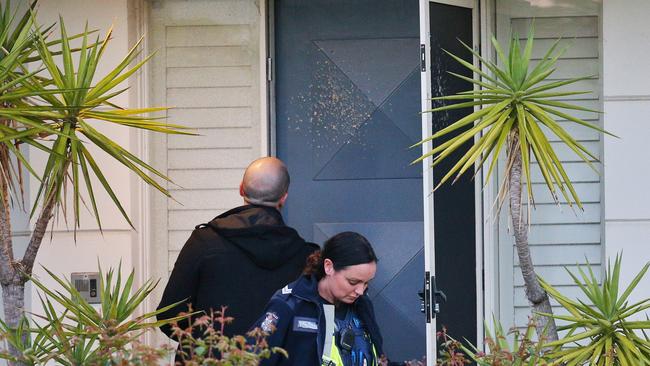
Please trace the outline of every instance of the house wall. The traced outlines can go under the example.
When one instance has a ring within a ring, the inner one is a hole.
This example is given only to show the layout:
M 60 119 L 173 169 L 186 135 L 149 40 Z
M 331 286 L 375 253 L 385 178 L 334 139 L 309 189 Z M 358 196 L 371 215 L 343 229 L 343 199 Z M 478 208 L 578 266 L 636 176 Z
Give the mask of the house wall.
M 650 195 L 647 190 L 650 179 L 650 150 L 648 143 L 650 139 L 650 71 L 647 66 L 650 55 L 650 29 L 647 24 L 647 16 L 650 12 L 650 2 L 643 0 L 603 1 L 603 26 L 604 128 L 620 138 L 604 137 L 604 195 L 606 200 L 605 211 L 605 256 L 613 260 L 618 252 L 624 254 L 621 280 L 628 284 L 644 264 L 650 260 Z M 639 286 L 634 298 L 650 296 L 650 275 Z

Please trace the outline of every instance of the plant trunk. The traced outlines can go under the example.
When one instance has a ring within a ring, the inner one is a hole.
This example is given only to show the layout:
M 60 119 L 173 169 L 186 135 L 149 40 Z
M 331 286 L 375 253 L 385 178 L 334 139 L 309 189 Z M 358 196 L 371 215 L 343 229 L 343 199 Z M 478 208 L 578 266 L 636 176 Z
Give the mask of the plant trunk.
M 4 321 L 7 326 L 14 329 L 18 327 L 24 312 L 25 285 L 26 279 L 21 273 L 20 264 L 14 260 L 11 221 L 10 188 L 6 175 L 0 173 L 0 282 L 2 290 L 2 295 L 4 315 Z M 5 171 L 9 170 L 7 166 L 10 160 L 6 146 L 0 147 L 0 162 L 1 170 Z M 22 352 L 7 342 L 7 350 L 13 358 L 19 359 L 23 356 Z M 26 331 L 21 336 L 24 343 L 29 335 Z M 14 362 L 8 361 L 9 365 L 25 365 L 21 362 Z M 6 120 L 1 122 L 6 125 Z
M 509 182 L 510 210 L 515 243 L 521 270 L 525 285 L 525 291 L 527 298 L 531 305 L 533 310 L 533 316 L 536 322 L 536 329 L 539 339 L 543 337 L 550 342 L 558 339 L 557 331 L 554 319 L 550 317 L 538 315 L 537 313 L 543 313 L 552 314 L 552 310 L 548 294 L 544 291 L 539 282 L 536 275 L 531 256 L 528 240 L 528 225 L 522 210 L 522 162 L 519 144 L 515 136 L 512 142 L 510 154 L 512 154 L 512 168 L 510 173 Z
M 4 312 L 4 322 L 10 327 L 16 329 L 24 314 L 25 296 L 25 282 L 21 282 L 19 281 L 2 285 L 2 293 Z M 10 355 L 17 359 L 21 359 L 23 353 L 10 344 L 7 344 Z M 24 345 L 27 340 L 28 333 L 24 331 L 21 337 Z M 26 365 L 24 362 L 9 362 L 9 365 L 19 366 Z M 22 276 L 18 276 L 17 277 L 22 278 Z
M 23 272 L 24 270 L 26 276 L 31 276 L 36 257 L 49 223 L 53 215 L 54 208 L 56 207 L 56 200 L 54 195 L 51 195 L 46 201 L 37 220 L 36 220 L 29 244 L 21 261 Z
M 30 241 L 22 260 L 18 262 L 13 259 L 13 249 L 11 243 L 10 211 L 8 202 L 5 202 L 4 210 L 0 206 L 0 237 L 4 243 L 3 248 L 7 253 L 0 253 L 0 279 L 2 283 L 2 293 L 4 312 L 4 322 L 11 328 L 16 329 L 24 315 L 25 297 L 25 284 L 30 278 L 37 253 L 56 205 L 53 194 L 46 202 L 35 224 Z M 18 360 L 22 355 L 20 351 L 11 345 L 7 344 L 9 353 Z M 13 366 L 22 366 L 27 364 L 19 361 L 8 363 Z M 23 345 L 27 341 L 28 333 L 24 332 L 21 336 Z M 6 198 L 8 196 L 7 187 L 3 186 Z

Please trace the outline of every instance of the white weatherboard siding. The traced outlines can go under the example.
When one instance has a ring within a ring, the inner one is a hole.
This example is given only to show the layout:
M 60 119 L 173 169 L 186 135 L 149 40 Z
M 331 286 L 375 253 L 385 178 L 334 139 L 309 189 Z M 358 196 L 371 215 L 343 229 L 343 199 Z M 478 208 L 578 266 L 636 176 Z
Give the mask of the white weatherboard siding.
M 190 1 L 163 0 L 150 2 L 148 25 L 152 40 L 149 47 L 159 53 L 151 69 L 151 103 L 172 107 L 167 114 L 169 123 L 185 125 L 194 129 L 198 136 L 184 136 L 154 137 L 150 146 L 150 152 L 153 160 L 166 168 L 166 172 L 175 184 L 169 185 L 174 201 L 152 196 L 154 211 L 152 218 L 152 260 L 155 271 L 152 275 L 163 279 L 155 299 L 159 298 L 180 250 L 195 226 L 208 221 L 217 215 L 243 203 L 237 189 L 245 167 L 254 159 L 265 153 L 261 148 L 261 137 L 260 58 L 260 27 L 262 14 L 255 1 Z
M 650 260 L 650 196 L 648 192 L 650 176 L 650 71 L 647 66 L 650 55 L 650 30 L 646 19 L 650 11 L 650 2 L 643 0 L 603 1 L 603 14 L 604 127 L 621 138 L 604 137 L 604 169 L 605 185 L 604 194 L 607 204 L 604 211 L 605 223 L 605 253 L 610 258 L 623 251 L 624 262 L 621 278 L 624 283 L 629 283 L 643 265 Z M 650 277 L 646 276 L 633 295 L 633 300 L 650 297 Z
M 531 222 L 529 237 L 532 258 L 538 273 L 564 293 L 571 296 L 578 295 L 578 288 L 574 286 L 564 267 L 575 269 L 576 264 L 592 263 L 596 273 L 600 273 L 602 257 L 602 234 L 601 175 L 592 169 L 553 135 L 546 131 L 576 190 L 584 205 L 584 211 L 573 209 L 564 204 L 559 206 L 553 202 L 536 163 L 532 164 L 532 187 L 536 202 L 536 208 L 531 210 Z M 511 30 L 519 35 L 523 47 L 528 30 L 534 19 L 535 39 L 532 67 L 538 62 L 548 49 L 558 38 L 562 38 L 561 45 L 571 47 L 557 62 L 557 71 L 549 78 L 553 81 L 582 76 L 594 75 L 589 79 L 561 88 L 565 90 L 589 90 L 593 93 L 560 99 L 571 103 L 597 110 L 601 110 L 601 72 L 599 6 L 590 0 L 572 1 L 558 1 L 552 4 L 511 0 L 498 0 L 497 5 L 497 36 L 502 44 L 506 44 Z M 499 230 L 500 294 L 500 317 L 505 326 L 525 326 L 531 313 L 525 294 L 523 282 L 514 245 L 514 239 L 509 231 L 510 219 L 507 215 L 509 209 L 506 203 L 500 217 Z M 598 158 L 602 156 L 601 137 L 597 132 L 568 121 L 559 121 L 563 127 Z M 596 113 L 577 111 L 575 115 L 597 125 L 601 125 L 600 116 Z M 554 310 L 561 313 L 557 303 L 553 302 Z M 603 170 L 599 163 L 593 162 L 598 171 Z

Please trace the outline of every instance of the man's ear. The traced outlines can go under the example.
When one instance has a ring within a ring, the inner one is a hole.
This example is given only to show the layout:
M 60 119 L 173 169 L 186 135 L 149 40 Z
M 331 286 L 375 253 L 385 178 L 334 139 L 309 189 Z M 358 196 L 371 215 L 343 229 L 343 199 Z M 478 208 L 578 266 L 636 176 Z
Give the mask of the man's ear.
M 284 206 L 288 196 L 288 192 L 286 192 L 280 199 L 278 202 L 278 209 L 280 209 Z
M 241 197 L 245 197 L 245 194 L 243 185 L 243 181 L 242 181 L 239 186 L 239 193 Z

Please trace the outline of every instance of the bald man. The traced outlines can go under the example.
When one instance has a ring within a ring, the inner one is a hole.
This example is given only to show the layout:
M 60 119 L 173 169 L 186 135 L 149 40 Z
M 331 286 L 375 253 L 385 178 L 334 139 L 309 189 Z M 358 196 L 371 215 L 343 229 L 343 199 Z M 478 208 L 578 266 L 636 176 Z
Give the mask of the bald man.
M 225 335 L 244 334 L 261 314 L 265 305 L 276 290 L 295 280 L 301 274 L 308 256 L 319 247 L 304 241 L 295 230 L 285 225 L 279 210 L 287 200 L 290 177 L 286 165 L 278 158 L 266 157 L 253 161 L 245 171 L 239 190 L 245 204 L 221 214 L 207 224 L 198 225 L 180 252 L 158 308 L 160 309 L 180 301 L 184 302 L 160 314 L 157 319 L 168 319 L 188 310 L 190 303 L 194 311 L 220 311 L 222 306 L 228 306 L 227 316 L 234 317 L 234 321 L 225 328 Z M 160 329 L 173 339 L 170 326 L 164 326 Z M 178 325 L 186 328 L 187 323 Z

